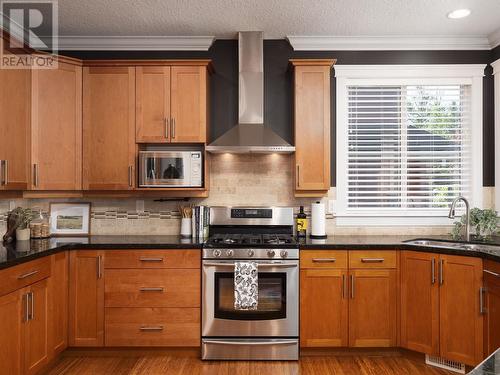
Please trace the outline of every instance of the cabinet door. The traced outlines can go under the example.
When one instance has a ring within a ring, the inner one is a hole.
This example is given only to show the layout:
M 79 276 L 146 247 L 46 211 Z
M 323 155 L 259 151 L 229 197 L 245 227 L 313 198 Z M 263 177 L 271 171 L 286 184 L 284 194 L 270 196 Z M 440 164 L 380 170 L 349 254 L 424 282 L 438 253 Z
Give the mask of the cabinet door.
M 49 321 L 49 315 L 48 280 L 44 279 L 26 288 L 28 290 L 29 306 L 28 322 L 24 326 L 24 374 L 37 374 L 42 368 L 48 364 L 49 358 L 49 345 L 48 341 Z
M 171 115 L 172 119 L 171 130 L 171 142 L 195 142 L 204 143 L 206 140 L 207 126 L 207 71 L 206 67 L 190 66 L 173 66 L 171 69 Z
M 135 159 L 135 67 L 85 67 L 83 74 L 83 190 L 128 190 L 134 188 Z
M 29 69 L 23 70 L 0 69 L 0 172 L 0 190 L 25 190 L 28 188 L 29 164 L 29 158 L 30 100 L 31 74 Z
M 354 347 L 389 347 L 396 346 L 397 342 L 397 274 L 395 269 L 360 270 L 350 270 L 350 290 L 349 317 L 349 346 Z
M 348 342 L 348 312 L 347 279 L 347 271 L 340 269 L 308 269 L 300 271 L 300 342 L 302 347 L 334 347 L 347 346 Z
M 49 286 L 49 300 L 50 304 L 49 313 L 49 345 L 50 357 L 53 358 L 67 347 L 68 341 L 68 310 L 69 270 L 68 272 L 69 262 L 67 252 L 62 252 L 52 256 L 52 271 L 51 276 L 48 280 Z
M 439 287 L 437 277 L 437 268 L 439 259 L 439 255 L 435 254 L 407 251 L 403 251 L 401 259 L 401 344 L 404 348 L 432 355 L 439 355 Z
M 170 67 L 155 66 L 149 67 L 136 67 L 136 93 L 137 97 L 136 110 L 136 140 L 138 143 L 143 142 L 161 143 L 170 141 Z
M 295 164 L 295 190 L 300 191 L 313 191 L 328 190 L 330 186 L 330 80 L 330 66 L 295 66 Z
M 62 62 L 58 62 L 58 69 L 33 70 L 32 77 L 32 126 L 31 130 L 32 150 L 32 166 L 33 170 L 32 189 L 41 190 L 81 190 L 82 167 L 82 67 Z
M 486 261 L 484 265 L 484 283 L 486 295 L 485 296 L 485 302 L 486 314 L 484 320 L 484 357 L 488 356 L 498 348 L 500 347 L 500 263 L 491 261 Z
M 480 289 L 482 285 L 482 260 L 477 258 L 447 255 L 440 255 L 440 351 L 441 357 L 474 366 L 482 359 L 482 343 L 483 317 L 480 311 Z
M 23 339 L 22 335 L 24 323 L 26 319 L 26 301 L 23 299 L 21 291 L 16 291 L 0 297 L 0 348 L 1 346 L 0 354 L 1 374 L 18 375 L 22 374 L 23 354 Z
M 70 253 L 70 273 L 69 312 L 69 346 L 104 346 L 104 289 L 103 266 L 103 256 L 102 252 L 96 251 L 75 251 Z

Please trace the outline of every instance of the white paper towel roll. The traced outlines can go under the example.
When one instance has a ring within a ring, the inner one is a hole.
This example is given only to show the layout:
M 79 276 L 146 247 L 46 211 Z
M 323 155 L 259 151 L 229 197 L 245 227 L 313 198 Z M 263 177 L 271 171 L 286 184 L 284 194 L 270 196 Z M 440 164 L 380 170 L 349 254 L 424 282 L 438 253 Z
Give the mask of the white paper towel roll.
M 318 201 L 311 204 L 311 229 L 310 236 L 319 238 L 326 237 L 326 230 L 325 205 Z

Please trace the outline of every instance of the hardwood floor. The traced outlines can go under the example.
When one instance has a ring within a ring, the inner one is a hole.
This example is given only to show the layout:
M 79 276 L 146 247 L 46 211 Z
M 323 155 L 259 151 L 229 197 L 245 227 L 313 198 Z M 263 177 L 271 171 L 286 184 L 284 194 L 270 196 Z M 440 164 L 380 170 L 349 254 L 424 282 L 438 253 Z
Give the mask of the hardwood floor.
M 333 356 L 312 356 L 302 357 L 299 362 L 233 362 L 223 361 L 205 362 L 196 358 L 171 355 L 150 356 L 120 355 L 121 356 L 92 357 L 66 356 L 61 358 L 46 375 L 110 375 L 153 375 L 157 374 L 168 375 L 307 375 L 407 375 L 444 375 L 453 373 L 425 365 L 423 359 L 416 359 L 405 356 L 372 356 L 368 355 L 358 356 L 345 355 Z

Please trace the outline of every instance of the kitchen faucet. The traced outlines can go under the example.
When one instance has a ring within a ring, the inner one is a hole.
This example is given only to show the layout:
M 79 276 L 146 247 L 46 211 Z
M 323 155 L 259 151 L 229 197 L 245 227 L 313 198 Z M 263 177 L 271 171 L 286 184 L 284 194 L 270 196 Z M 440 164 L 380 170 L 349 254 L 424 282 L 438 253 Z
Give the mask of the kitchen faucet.
M 468 243 L 470 240 L 470 208 L 468 200 L 464 197 L 462 196 L 458 196 L 460 197 L 455 198 L 451 204 L 449 213 L 448 217 L 451 219 L 455 218 L 455 207 L 458 201 L 462 200 L 465 204 L 466 208 L 466 215 L 465 222 L 466 230 L 465 239 Z

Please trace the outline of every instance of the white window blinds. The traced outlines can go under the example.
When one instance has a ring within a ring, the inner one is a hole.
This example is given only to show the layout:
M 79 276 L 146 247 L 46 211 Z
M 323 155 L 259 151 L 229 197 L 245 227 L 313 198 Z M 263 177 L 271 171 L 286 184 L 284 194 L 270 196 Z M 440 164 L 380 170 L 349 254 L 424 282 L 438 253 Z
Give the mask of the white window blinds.
M 440 85 L 347 85 L 347 148 L 346 163 L 347 173 L 345 205 L 346 213 L 360 213 L 374 211 L 378 213 L 410 214 L 425 213 L 425 215 L 440 214 L 447 210 L 452 199 L 459 195 L 471 196 L 471 85 L 446 84 Z

